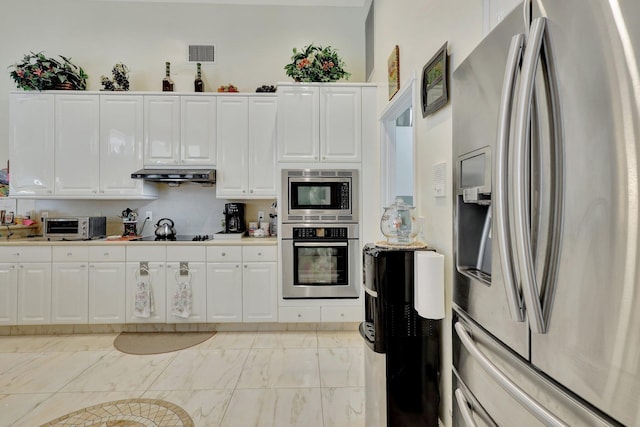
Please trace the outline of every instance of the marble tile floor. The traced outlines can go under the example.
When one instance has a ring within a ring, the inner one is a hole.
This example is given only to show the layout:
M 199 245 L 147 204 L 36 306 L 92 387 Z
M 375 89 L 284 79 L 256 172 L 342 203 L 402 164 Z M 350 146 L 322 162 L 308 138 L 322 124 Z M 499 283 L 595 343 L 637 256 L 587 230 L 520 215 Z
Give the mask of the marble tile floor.
M 97 404 L 124 399 L 159 399 L 173 403 L 184 409 L 197 427 L 282 427 L 293 426 L 316 427 L 364 427 L 364 384 L 363 343 L 357 331 L 309 331 L 261 332 L 218 332 L 210 339 L 196 346 L 176 352 L 145 356 L 122 354 L 112 346 L 117 334 L 0 336 L 0 426 L 37 426 L 69 413 Z

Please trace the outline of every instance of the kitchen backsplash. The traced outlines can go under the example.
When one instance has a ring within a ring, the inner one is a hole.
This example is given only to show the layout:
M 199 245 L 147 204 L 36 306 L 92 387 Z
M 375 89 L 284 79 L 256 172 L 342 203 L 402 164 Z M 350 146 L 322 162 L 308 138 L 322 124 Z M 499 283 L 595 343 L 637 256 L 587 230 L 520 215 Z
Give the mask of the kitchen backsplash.
M 140 233 L 146 211 L 152 211 L 153 219 L 147 222 L 142 231 L 143 235 L 153 235 L 154 225 L 162 218 L 169 218 L 173 220 L 178 234 L 213 234 L 223 229 L 222 224 L 224 204 L 232 201 L 245 203 L 246 222 L 257 221 L 258 211 L 264 211 L 268 221 L 269 213 L 276 213 L 271 207 L 274 200 L 236 200 L 216 199 L 215 194 L 215 186 L 208 187 L 188 182 L 177 187 L 170 187 L 164 184 L 158 184 L 158 198 L 154 200 L 58 200 L 50 199 L 38 200 L 18 199 L 16 214 L 21 215 L 28 213 L 35 216 L 34 220 L 39 221 L 43 212 L 47 212 L 49 217 L 64 216 L 107 216 L 107 235 L 122 234 L 123 230 L 120 215 L 127 207 L 137 212 L 139 217 L 138 231 Z

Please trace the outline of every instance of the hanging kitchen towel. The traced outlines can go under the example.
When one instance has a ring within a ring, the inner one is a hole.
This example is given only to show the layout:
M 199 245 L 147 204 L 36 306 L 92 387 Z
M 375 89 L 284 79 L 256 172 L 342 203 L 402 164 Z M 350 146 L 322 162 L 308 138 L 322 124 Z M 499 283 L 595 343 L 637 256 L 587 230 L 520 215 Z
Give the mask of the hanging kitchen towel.
M 151 285 L 149 280 L 143 280 L 141 277 L 136 284 L 135 288 L 134 305 L 134 316 L 142 318 L 149 318 L 154 311 L 154 303 Z
M 189 318 L 192 306 L 192 289 L 190 281 L 190 274 L 188 277 L 177 281 L 173 297 L 173 304 L 172 315 L 182 318 Z
M 444 256 L 431 251 L 415 251 L 414 260 L 414 306 L 419 315 L 424 318 L 437 320 L 444 318 L 445 314 L 444 303 Z

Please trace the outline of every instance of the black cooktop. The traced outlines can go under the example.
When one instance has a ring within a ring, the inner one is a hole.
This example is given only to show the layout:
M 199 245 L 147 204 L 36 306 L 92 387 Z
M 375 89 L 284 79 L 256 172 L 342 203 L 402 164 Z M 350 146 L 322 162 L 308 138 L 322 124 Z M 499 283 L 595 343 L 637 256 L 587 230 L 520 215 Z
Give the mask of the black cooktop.
M 172 237 L 165 237 L 149 236 L 141 237 L 140 239 L 136 239 L 136 241 L 157 241 L 161 242 L 180 241 L 205 241 L 212 240 L 214 236 L 204 235 L 176 235 Z

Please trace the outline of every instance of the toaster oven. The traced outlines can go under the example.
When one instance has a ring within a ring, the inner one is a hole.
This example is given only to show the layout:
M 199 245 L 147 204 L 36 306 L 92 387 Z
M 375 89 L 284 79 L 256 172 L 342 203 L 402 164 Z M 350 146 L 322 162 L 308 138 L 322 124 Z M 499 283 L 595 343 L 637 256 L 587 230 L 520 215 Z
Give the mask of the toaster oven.
M 61 240 L 88 240 L 106 237 L 106 217 L 90 217 L 87 216 L 83 217 L 44 218 L 43 229 L 43 237 L 50 239 Z

